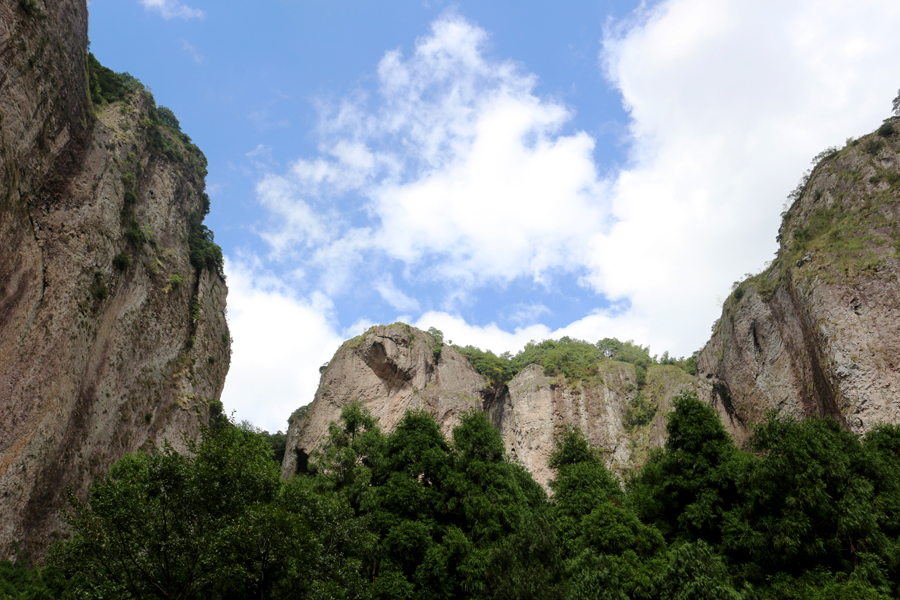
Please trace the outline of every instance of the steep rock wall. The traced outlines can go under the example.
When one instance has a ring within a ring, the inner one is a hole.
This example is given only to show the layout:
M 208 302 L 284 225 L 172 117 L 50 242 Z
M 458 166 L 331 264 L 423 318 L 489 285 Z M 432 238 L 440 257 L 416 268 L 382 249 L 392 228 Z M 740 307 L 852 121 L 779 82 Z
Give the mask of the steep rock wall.
M 86 66 L 87 12 L 85 0 L 21 3 L 17 0 L 0 0 L 0 423 L 0 558 L 9 556 L 16 541 L 27 554 L 40 554 L 57 528 L 65 489 L 82 496 L 88 483 L 125 453 L 169 441 L 180 448 L 184 435 L 194 437 L 221 392 L 229 362 L 229 340 L 224 314 L 226 287 L 216 270 L 193 268 L 189 259 L 187 214 L 202 210 L 203 177 L 188 162 L 169 159 L 152 148 L 153 129 L 146 121 L 153 102 L 147 93 L 137 92 L 126 101 L 93 108 L 88 95 Z M 127 191 L 135 195 L 128 206 L 143 235 L 129 241 L 123 216 Z
M 713 336 L 698 358 L 698 370 L 714 385 L 719 397 L 731 399 L 737 418 L 744 423 L 759 421 L 769 410 L 797 417 L 830 415 L 854 432 L 863 433 L 879 422 L 900 423 L 900 257 L 900 123 L 888 123 L 878 131 L 822 158 L 787 213 L 779 235 L 781 242 L 776 259 L 768 270 L 741 283 L 727 300 Z
M 567 425 L 577 426 L 592 443 L 606 452 L 608 466 L 622 473 L 643 463 L 650 449 L 664 443 L 666 417 L 674 397 L 682 391 L 693 391 L 707 401 L 712 401 L 711 385 L 672 366 L 650 366 L 645 387 L 639 390 L 633 365 L 608 360 L 600 363 L 596 380 L 569 385 L 562 377 L 548 377 L 540 366 L 532 365 L 522 371 L 506 386 L 487 388 L 486 382 L 454 348 L 443 345 L 439 359 L 435 357 L 435 341 L 430 335 L 406 324 L 374 327 L 364 334 L 345 343 L 325 368 L 313 403 L 289 422 L 287 448 L 282 468 L 284 478 L 304 469 L 306 460 L 324 439 L 330 422 L 338 420 L 343 406 L 358 401 L 371 411 L 385 431 L 391 431 L 408 409 L 423 409 L 433 414 L 448 438 L 464 410 L 484 410 L 501 433 L 508 454 L 528 469 L 545 488 L 553 475 L 547 464 L 553 449 L 554 435 Z M 727 423 L 727 412 L 721 405 L 717 406 Z M 644 418 L 634 418 L 638 411 Z
M 436 341 L 428 334 L 405 324 L 373 327 L 364 334 L 344 343 L 324 370 L 314 400 L 303 418 L 292 419 L 288 428 L 285 457 L 282 466 L 283 477 L 289 477 L 305 466 L 304 461 L 325 437 L 330 422 L 339 420 L 342 407 L 353 402 L 360 402 L 377 418 L 383 430 L 390 431 L 409 409 L 423 409 L 433 414 L 447 436 L 459 422 L 458 417 L 464 411 L 481 406 L 480 393 L 487 381 L 470 367 L 467 359 L 448 346 L 443 344 L 438 360 L 435 356 Z
M 554 474 L 547 464 L 554 447 L 554 436 L 565 426 L 577 427 L 591 444 L 604 452 L 607 466 L 612 470 L 623 474 L 643 464 L 650 450 L 664 444 L 666 418 L 675 396 L 682 392 L 694 392 L 705 401 L 711 401 L 711 386 L 676 367 L 668 366 L 650 366 L 644 388 L 638 389 L 634 367 L 627 363 L 606 360 L 599 367 L 599 380 L 570 385 L 563 378 L 547 376 L 540 366 L 532 365 L 525 368 L 509 383 L 508 388 L 496 401 L 486 403 L 485 408 L 503 438 L 507 452 L 527 469 L 540 484 L 546 487 Z

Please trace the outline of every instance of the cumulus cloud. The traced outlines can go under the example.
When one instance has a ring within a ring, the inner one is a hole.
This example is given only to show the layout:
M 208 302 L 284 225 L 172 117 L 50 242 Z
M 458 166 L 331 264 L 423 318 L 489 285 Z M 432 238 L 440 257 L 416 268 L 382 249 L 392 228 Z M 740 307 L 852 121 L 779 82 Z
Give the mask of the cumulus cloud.
M 818 151 L 876 128 L 888 113 L 889 102 L 900 79 L 900 38 L 893 33 L 900 22 L 900 6 L 874 1 L 812 0 L 792 3 L 691 0 L 669 0 L 639 14 L 636 23 L 608 31 L 601 58 L 609 78 L 620 91 L 631 116 L 632 164 L 617 175 L 611 209 L 618 219 L 610 231 L 592 236 L 588 281 L 599 292 L 630 299 L 633 309 L 622 318 L 649 326 L 653 344 L 685 352 L 702 344 L 719 309 L 715 301 L 728 293 L 728 285 L 744 273 L 758 271 L 776 248 L 774 240 L 784 199 Z
M 322 108 L 319 155 L 299 159 L 286 168 L 262 161 L 256 196 L 273 218 L 263 234 L 273 250 L 266 263 L 288 269 L 301 265 L 310 287 L 302 298 L 238 265 L 229 266 L 230 307 L 236 354 L 226 390 L 226 406 L 271 397 L 280 419 L 311 399 L 319 376 L 315 368 L 327 360 L 342 339 L 372 325 L 372 315 L 343 315 L 356 323 L 345 331 L 337 326 L 332 300 L 360 285 L 369 286 L 399 313 L 410 313 L 419 328 L 438 327 L 454 342 L 514 353 L 529 341 L 565 335 L 590 341 L 614 336 L 685 356 L 703 344 L 732 281 L 758 269 L 773 255 L 782 202 L 817 152 L 872 130 L 886 117 L 900 78 L 900 5 L 872 0 L 799 0 L 792 2 L 725 0 L 667 0 L 643 9 L 626 23 L 608 24 L 598 65 L 621 95 L 628 114 L 626 167 L 610 174 L 593 160 L 594 138 L 574 127 L 574 108 L 536 93 L 536 77 L 519 64 L 487 56 L 488 33 L 453 13 L 440 18 L 407 56 L 398 50 L 387 51 L 377 67 L 377 89 Z M 539 301 L 524 297 L 511 310 L 512 332 L 495 324 L 475 325 L 454 313 L 452 299 L 487 294 L 514 279 L 542 282 L 551 288 L 557 272 L 577 276 L 583 286 L 585 314 L 556 330 L 539 322 L 548 314 Z M 444 284 L 449 304 L 436 311 L 410 290 L 409 282 Z M 602 296 L 614 300 L 611 308 L 592 310 Z
M 375 281 L 372 285 L 385 301 L 398 311 L 409 311 L 418 312 L 420 308 L 419 303 L 416 299 L 408 296 L 401 291 L 395 284 L 392 276 L 390 274 L 386 277 Z
M 157 12 L 165 19 L 182 18 L 180 19 L 204 18 L 205 14 L 202 10 L 189 7 L 175 0 L 140 0 L 140 3 L 149 11 Z
M 277 217 L 278 225 L 266 235 L 276 255 L 314 246 L 309 258 L 328 271 L 336 253 L 366 253 L 405 263 L 411 275 L 473 287 L 496 278 L 508 281 L 522 276 L 543 282 L 552 271 L 578 270 L 588 252 L 589 235 L 604 228 L 608 214 L 603 198 L 606 184 L 599 179 L 592 158 L 594 142 L 585 132 L 561 133 L 574 114 L 560 102 L 535 95 L 536 78 L 514 62 L 491 60 L 484 55 L 487 32 L 453 14 L 434 22 L 430 35 L 418 40 L 410 57 L 390 50 L 378 64 L 378 90 L 374 98 L 359 94 L 333 107 L 325 107 L 321 125 L 322 153 L 318 158 L 297 160 L 287 172 L 264 176 L 256 188 L 260 199 Z M 368 218 L 367 226 L 352 226 L 346 215 L 358 212 Z

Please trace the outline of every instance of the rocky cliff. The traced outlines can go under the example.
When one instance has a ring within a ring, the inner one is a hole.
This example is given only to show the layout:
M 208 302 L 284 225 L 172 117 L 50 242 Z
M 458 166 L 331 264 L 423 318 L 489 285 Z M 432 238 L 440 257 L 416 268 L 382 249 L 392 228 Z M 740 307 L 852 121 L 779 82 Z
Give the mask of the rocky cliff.
M 682 391 L 692 391 L 712 402 L 711 385 L 673 366 L 650 366 L 644 386 L 639 389 L 634 365 L 611 360 L 602 361 L 590 381 L 568 382 L 563 376 L 549 377 L 539 365 L 527 366 L 506 385 L 487 387 L 487 380 L 474 370 L 467 359 L 447 345 L 441 345 L 432 336 L 413 327 L 399 324 L 376 327 L 344 344 L 324 370 L 315 399 L 309 407 L 290 420 L 282 475 L 287 478 L 305 467 L 305 461 L 327 433 L 329 422 L 338 420 L 343 405 L 358 401 L 371 411 L 385 431 L 390 431 L 408 409 L 423 409 L 433 414 L 447 436 L 458 423 L 460 414 L 469 409 L 484 410 L 499 429 L 509 455 L 525 466 L 544 487 L 553 476 L 547 465 L 553 446 L 554 435 L 567 425 L 577 426 L 594 445 L 604 450 L 608 466 L 621 473 L 642 464 L 650 448 L 664 443 L 665 419 L 673 398 Z
M 390 431 L 409 409 L 424 409 L 436 417 L 445 434 L 449 434 L 462 412 L 481 405 L 480 393 L 487 381 L 471 368 L 467 360 L 448 346 L 439 344 L 432 336 L 408 325 L 398 324 L 374 327 L 364 334 L 344 343 L 323 371 L 315 398 L 303 416 L 291 419 L 288 430 L 285 456 L 282 466 L 282 475 L 287 478 L 305 467 L 305 461 L 326 435 L 329 423 L 338 420 L 343 406 L 358 401 L 372 412 L 384 430 Z
M 700 374 L 714 385 L 718 398 L 732 405 L 736 421 L 749 425 L 772 410 L 800 418 L 811 415 L 831 415 L 853 431 L 861 434 L 878 422 L 900 423 L 900 255 L 900 123 L 888 121 L 876 132 L 847 144 L 844 148 L 827 151 L 795 194 L 779 233 L 780 247 L 771 267 L 739 284 L 725 303 L 713 335 L 698 359 Z
M 85 0 L 0 0 L 0 443 L 0 558 L 8 557 L 16 540 L 26 553 L 40 553 L 58 522 L 65 489 L 82 494 L 88 482 L 125 453 L 169 441 L 177 447 L 208 418 L 210 404 L 217 404 L 229 363 L 229 340 L 224 314 L 226 287 L 218 268 L 191 257 L 192 243 L 207 230 L 198 223 L 209 204 L 204 192 L 205 161 L 186 136 L 160 123 L 152 97 L 138 84 L 118 102 L 91 101 L 87 55 L 87 9 Z
M 666 416 L 676 395 L 682 392 L 693 392 L 706 401 L 711 401 L 710 385 L 674 366 L 653 365 L 648 370 L 645 385 L 639 390 L 634 365 L 611 360 L 600 363 L 598 376 L 593 380 L 569 384 L 563 377 L 549 377 L 539 365 L 530 365 L 516 375 L 503 393 L 493 400 L 485 403 L 485 409 L 500 432 L 509 455 L 528 469 L 538 483 L 546 487 L 554 475 L 547 463 L 554 448 L 554 435 L 567 426 L 575 426 L 596 447 L 605 453 L 607 467 L 623 475 L 644 463 L 650 450 L 664 444 Z

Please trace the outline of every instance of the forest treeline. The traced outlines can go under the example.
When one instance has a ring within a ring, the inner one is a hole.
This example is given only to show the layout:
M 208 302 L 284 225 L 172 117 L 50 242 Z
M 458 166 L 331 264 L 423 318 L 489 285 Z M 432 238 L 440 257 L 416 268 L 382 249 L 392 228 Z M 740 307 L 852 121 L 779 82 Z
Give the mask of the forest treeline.
M 614 338 L 606 338 L 594 343 L 563 336 L 557 340 L 531 341 L 520 351 L 514 355 L 508 352 L 498 355 L 489 350 L 485 350 L 469 345 L 465 346 L 451 345 L 455 350 L 467 358 L 475 370 L 494 384 L 508 382 L 527 366 L 534 364 L 541 366 L 549 376 L 563 376 L 571 383 L 582 381 L 590 383 L 598 377 L 600 363 L 608 359 L 633 364 L 639 388 L 644 384 L 648 367 L 655 364 L 678 366 L 693 376 L 697 374 L 696 358 L 699 351 L 688 357 L 675 358 L 664 352 L 661 356 L 651 355 L 649 346 L 642 346 L 630 340 L 622 342 Z M 441 341 L 444 334 L 433 328 L 427 332 Z
M 246 426 L 207 430 L 188 456 L 166 447 L 153 454 L 130 454 L 115 464 L 108 476 L 93 482 L 86 503 L 72 499 L 70 539 L 56 543 L 45 563 L 32 569 L 9 561 L 0 567 L 0 598 L 120 598 L 573 599 L 888 599 L 900 594 L 900 426 L 878 426 L 860 439 L 829 419 L 792 420 L 774 415 L 755 429 L 747 451 L 737 448 L 711 407 L 688 394 L 677 397 L 667 422 L 668 440 L 624 485 L 605 468 L 602 454 L 573 429 L 560 429 L 550 464 L 557 472 L 549 498 L 524 468 L 508 459 L 498 432 L 481 412 L 467 412 L 448 440 L 428 413 L 408 412 L 391 434 L 383 434 L 374 418 L 358 405 L 345 406 L 340 423 L 332 423 L 324 446 L 311 457 L 309 471 L 282 482 L 265 437 Z

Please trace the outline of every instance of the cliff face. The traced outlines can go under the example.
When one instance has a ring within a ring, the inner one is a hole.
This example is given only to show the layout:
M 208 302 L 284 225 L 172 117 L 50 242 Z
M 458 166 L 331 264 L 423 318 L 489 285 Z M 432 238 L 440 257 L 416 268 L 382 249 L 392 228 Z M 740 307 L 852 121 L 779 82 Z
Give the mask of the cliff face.
M 554 474 L 547 464 L 554 448 L 554 435 L 567 426 L 577 427 L 590 443 L 604 452 L 607 466 L 615 472 L 624 473 L 644 464 L 650 449 L 664 444 L 666 416 L 676 395 L 682 392 L 695 392 L 702 399 L 710 402 L 710 385 L 673 366 L 652 366 L 648 369 L 646 385 L 639 391 L 633 365 L 624 362 L 606 361 L 599 366 L 599 380 L 568 385 L 563 378 L 547 376 L 540 366 L 532 365 L 521 370 L 496 400 L 485 402 L 485 409 L 500 432 L 510 456 L 522 463 L 539 483 L 546 487 Z
M 390 431 L 409 409 L 424 409 L 436 417 L 446 435 L 459 423 L 458 417 L 464 411 L 481 406 L 480 393 L 487 381 L 472 369 L 467 360 L 445 344 L 441 350 L 439 360 L 435 356 L 436 342 L 430 335 L 408 325 L 396 324 L 371 328 L 366 334 L 345 342 L 323 372 L 315 398 L 303 418 L 292 419 L 288 428 L 285 457 L 282 466 L 282 475 L 287 478 L 305 467 L 305 460 L 326 436 L 330 421 L 339 421 L 342 406 L 357 401 L 370 410 L 385 431 Z
M 183 144 L 148 121 L 153 107 L 151 96 L 139 90 L 123 101 L 100 107 L 91 105 L 86 67 L 87 15 L 85 0 L 36 1 L 0 0 L 0 241 L 0 436 L 0 557 L 8 556 L 15 540 L 29 553 L 40 553 L 58 522 L 66 488 L 82 495 L 90 480 L 127 452 L 169 441 L 178 448 L 207 420 L 210 402 L 217 402 L 229 364 L 229 340 L 224 315 L 226 285 L 215 269 L 193 267 L 190 260 L 188 215 L 204 211 L 203 172 L 182 154 Z M 169 156 L 159 152 L 159 139 L 168 143 Z
M 737 420 L 746 423 L 760 420 L 769 409 L 800 418 L 811 415 L 832 415 L 853 431 L 862 434 L 878 422 L 900 423 L 900 287 L 897 280 L 900 273 L 900 123 L 886 123 L 880 130 L 822 158 L 785 216 L 780 233 L 780 249 L 770 268 L 740 284 L 725 303 L 721 319 L 697 362 L 701 374 L 714 385 L 719 397 L 731 400 Z
M 460 413 L 470 409 L 485 410 L 502 435 L 508 454 L 528 469 L 544 487 L 554 475 L 547 465 L 553 446 L 554 435 L 567 425 L 577 426 L 592 443 L 606 451 L 607 465 L 621 472 L 642 464 L 650 448 L 663 444 L 665 431 L 665 417 L 675 396 L 682 391 L 695 391 L 704 400 L 711 401 L 711 385 L 673 366 L 650 366 L 645 387 L 638 389 L 634 367 L 626 362 L 603 361 L 596 380 L 570 385 L 561 377 L 549 377 L 535 364 L 524 369 L 506 387 L 486 388 L 487 381 L 472 368 L 467 359 L 445 344 L 436 359 L 434 339 L 428 334 L 404 324 L 371 328 L 367 333 L 344 344 L 324 371 L 314 401 L 303 414 L 292 419 L 287 433 L 287 448 L 281 474 L 287 478 L 305 467 L 305 461 L 326 435 L 330 421 L 338 421 L 342 406 L 358 400 L 371 411 L 385 431 L 390 431 L 409 409 L 423 409 L 433 414 L 447 436 L 458 423 Z

